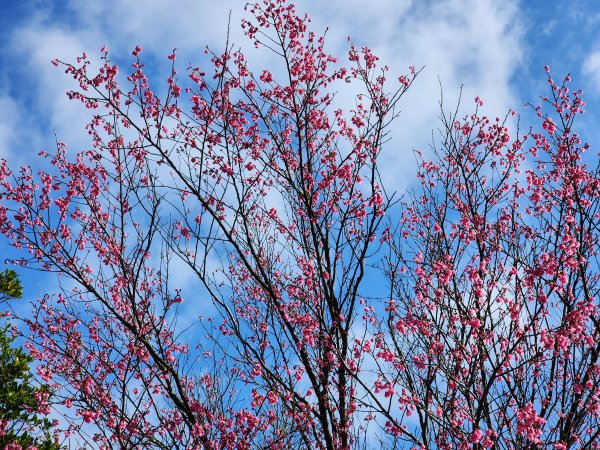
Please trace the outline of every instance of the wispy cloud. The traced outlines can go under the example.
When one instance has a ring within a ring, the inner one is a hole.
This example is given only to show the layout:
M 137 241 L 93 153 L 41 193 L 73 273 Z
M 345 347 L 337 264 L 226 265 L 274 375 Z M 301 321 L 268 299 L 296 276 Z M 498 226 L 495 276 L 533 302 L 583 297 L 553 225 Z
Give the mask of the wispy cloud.
M 426 149 L 431 142 L 431 132 L 438 124 L 440 92 L 441 83 L 447 108 L 455 108 L 462 84 L 463 99 L 469 112 L 474 96 L 481 96 L 486 102 L 485 111 L 494 116 L 506 113 L 509 108 L 515 108 L 520 104 L 511 81 L 523 58 L 524 28 L 520 21 L 518 3 L 512 0 L 501 2 L 489 0 L 445 0 L 421 2 L 380 0 L 367 3 L 356 1 L 336 1 L 317 1 L 315 22 L 322 27 L 329 26 L 328 35 L 340 52 L 347 35 L 351 34 L 356 44 L 371 46 L 383 63 L 390 66 L 392 74 L 404 73 L 409 65 L 425 69 L 400 105 L 403 112 L 391 133 L 392 140 L 384 156 L 384 180 L 399 190 L 405 190 L 415 170 L 412 152 L 414 148 Z
M 596 92 L 600 93 L 600 50 L 592 53 L 584 60 L 582 71 L 588 77 L 588 81 L 596 91 Z
M 328 50 L 343 58 L 348 49 L 347 36 L 351 36 L 356 46 L 369 45 L 391 69 L 391 75 L 405 73 L 410 65 L 427 67 L 400 105 L 402 115 L 391 130 L 392 140 L 383 153 L 383 177 L 390 190 L 403 191 L 414 179 L 415 167 L 411 149 L 428 147 L 432 130 L 438 122 L 440 93 L 438 77 L 442 84 L 448 107 L 454 107 L 462 84 L 464 99 L 469 103 L 477 94 L 486 100 L 486 111 L 493 115 L 501 114 L 517 103 L 511 80 L 522 59 L 522 34 L 517 0 L 434 0 L 423 2 L 408 0 L 375 0 L 367 3 L 357 0 L 318 0 L 299 3 L 298 9 L 310 13 L 316 32 L 327 29 Z M 151 75 L 168 64 L 165 56 L 177 46 L 179 68 L 182 73 L 188 64 L 207 59 L 202 53 L 206 44 L 218 51 L 224 48 L 230 11 L 231 15 L 230 40 L 240 46 L 245 40 L 239 26 L 244 3 L 237 0 L 210 2 L 183 0 L 175 7 L 168 0 L 82 2 L 71 0 L 63 4 L 64 11 L 58 14 L 51 3 L 39 3 L 36 11 L 16 25 L 8 42 L 2 50 L 9 55 L 20 76 L 8 79 L 10 89 L 0 92 L 0 157 L 11 158 L 13 163 L 34 161 L 34 155 L 41 149 L 54 147 L 54 133 L 75 152 L 90 146 L 84 127 L 88 119 L 81 106 L 67 99 L 64 92 L 73 87 L 73 80 L 49 63 L 54 57 L 71 62 L 85 50 L 97 61 L 99 47 L 108 46 L 113 59 L 126 73 L 131 62 L 131 49 L 138 43 L 144 48 L 144 58 Z M 254 68 L 270 67 L 272 57 L 247 45 L 248 59 Z M 194 284 L 187 272 L 181 271 L 180 285 Z M 353 101 L 349 95 L 346 107 L 352 107 Z

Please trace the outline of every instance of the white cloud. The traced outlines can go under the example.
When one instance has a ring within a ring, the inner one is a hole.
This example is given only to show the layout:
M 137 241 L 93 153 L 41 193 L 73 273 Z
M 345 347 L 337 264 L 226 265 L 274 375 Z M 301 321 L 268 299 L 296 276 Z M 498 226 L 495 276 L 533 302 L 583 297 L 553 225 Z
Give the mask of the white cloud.
M 157 54 L 166 56 L 175 46 L 184 49 L 203 49 L 205 45 L 220 45 L 225 42 L 229 11 L 232 13 L 231 30 L 233 38 L 240 34 L 238 25 L 245 2 L 237 0 L 222 0 L 215 2 L 192 0 L 182 0 L 175 3 L 164 0 L 112 0 L 101 2 L 81 2 L 72 0 L 71 5 L 77 16 L 80 29 L 94 30 L 99 39 L 98 45 L 105 44 L 117 51 L 130 51 L 134 45 L 138 44 Z
M 33 91 L 29 93 L 35 104 L 35 108 L 27 113 L 32 115 L 39 119 L 37 127 L 40 132 L 45 133 L 48 146 L 54 141 L 53 130 L 57 133 L 58 139 L 75 144 L 80 143 L 83 137 L 89 143 L 86 133 L 82 133 L 86 121 L 81 112 L 80 106 L 69 100 L 64 92 L 74 87 L 73 79 L 51 64 L 52 59 L 57 58 L 67 61 L 74 61 L 76 57 L 81 55 L 85 49 L 84 41 L 78 36 L 71 34 L 67 31 L 59 28 L 44 29 L 41 33 L 37 22 L 29 27 L 23 29 L 13 35 L 13 46 L 25 55 L 23 63 L 27 71 L 35 79 L 33 83 Z M 36 154 L 39 148 L 29 148 L 31 157 Z
M 516 0 L 433 0 L 425 2 L 406 0 L 374 0 L 368 3 L 358 0 L 317 0 L 298 4 L 301 12 L 308 11 L 313 19 L 313 29 L 318 32 L 328 27 L 328 50 L 343 59 L 348 48 L 346 39 L 349 34 L 358 46 L 369 45 L 381 58 L 381 62 L 390 66 L 392 74 L 405 73 L 409 65 L 426 68 L 399 106 L 403 112 L 391 130 L 392 139 L 384 150 L 382 162 L 384 181 L 390 190 L 402 191 L 415 180 L 415 164 L 411 149 L 428 147 L 431 140 L 431 131 L 438 126 L 439 78 L 443 85 L 447 108 L 454 108 L 461 83 L 464 83 L 463 99 L 468 111 L 476 94 L 486 101 L 486 112 L 495 117 L 518 105 L 512 90 L 511 78 L 522 59 L 522 36 Z M 166 62 L 166 55 L 176 46 L 179 50 L 180 72 L 190 63 L 204 59 L 202 52 L 206 43 L 216 50 L 222 50 L 226 36 L 228 16 L 231 9 L 231 40 L 237 45 L 245 42 L 239 26 L 245 2 L 240 0 L 222 0 L 218 2 L 183 0 L 175 7 L 166 0 L 83 2 L 71 0 L 69 19 L 52 20 L 49 10 L 40 9 L 13 34 L 10 44 L 15 63 L 24 67 L 32 80 L 31 108 L 16 97 L 0 96 L 0 155 L 32 160 L 38 150 L 52 148 L 54 140 L 53 132 L 74 151 L 89 147 L 90 143 L 84 128 L 88 118 L 82 106 L 66 99 L 65 91 L 73 86 L 73 80 L 49 63 L 54 57 L 71 62 L 86 49 L 95 58 L 100 47 L 106 44 L 115 60 L 122 65 L 122 73 L 127 72 L 132 46 L 142 44 L 150 68 L 158 61 Z M 248 59 L 253 68 L 272 67 L 272 56 L 248 47 Z M 586 67 L 598 74 L 600 66 L 600 53 L 591 56 Z M 343 91 L 339 97 L 347 110 L 353 105 L 352 92 Z M 187 285 L 186 277 L 178 282 Z
M 586 58 L 583 64 L 583 73 L 589 77 L 589 82 L 597 92 L 600 92 L 600 50 L 592 53 Z
M 33 155 L 39 150 L 43 139 L 41 131 L 37 125 L 35 118 L 31 115 L 30 111 L 15 98 L 9 94 L 0 92 L 0 159 L 4 159 L 8 160 L 11 167 L 16 167 L 29 164 Z
M 414 170 L 411 148 L 428 146 L 432 129 L 437 126 L 439 91 L 438 76 L 442 83 L 449 108 L 454 106 L 460 86 L 464 82 L 464 97 L 469 103 L 477 94 L 483 98 L 493 115 L 504 113 L 508 107 L 516 105 L 511 89 L 510 79 L 521 60 L 521 33 L 515 0 L 500 2 L 493 0 L 441 0 L 424 2 L 377 0 L 367 3 L 357 0 L 318 1 L 299 4 L 299 10 L 310 12 L 316 31 L 329 27 L 328 36 L 330 52 L 343 57 L 347 49 L 346 37 L 350 34 L 357 45 L 369 45 L 392 70 L 392 74 L 405 73 L 409 65 L 426 68 L 400 106 L 404 112 L 394 127 L 393 140 L 388 146 L 386 166 L 407 175 Z M 223 49 L 229 13 L 231 9 L 231 40 L 237 44 L 244 43 L 239 24 L 245 2 L 234 0 L 215 2 L 184 0 L 175 7 L 165 0 L 87 2 L 83 3 L 72 0 L 69 6 L 74 15 L 69 23 L 50 23 L 48 14 L 41 10 L 14 36 L 13 43 L 21 52 L 20 57 L 39 81 L 37 94 L 41 113 L 50 116 L 50 127 L 56 129 L 60 138 L 70 143 L 83 144 L 81 108 L 66 99 L 64 92 L 70 85 L 70 80 L 50 65 L 49 61 L 56 57 L 71 61 L 85 49 L 94 55 L 101 46 L 106 44 L 116 60 L 128 61 L 129 53 L 134 45 L 139 43 L 150 56 L 166 63 L 166 55 L 176 46 L 180 51 L 181 71 L 190 62 L 201 60 L 205 43 L 218 50 Z M 250 50 L 250 63 L 255 67 L 271 64 L 270 56 Z
M 15 144 L 17 140 L 17 135 L 16 130 L 21 119 L 21 112 L 19 106 L 10 96 L 0 96 L 0 158 L 7 158 L 12 148 Z
M 426 67 L 400 105 L 401 115 L 394 125 L 391 133 L 392 139 L 383 154 L 384 181 L 401 192 L 414 180 L 415 162 L 411 151 L 415 148 L 426 149 L 431 142 L 431 133 L 439 124 L 440 81 L 443 89 L 446 109 L 454 109 L 462 84 L 464 112 L 471 112 L 475 95 L 484 98 L 486 105 L 485 112 L 492 116 L 503 116 L 509 108 L 521 106 L 513 93 L 511 78 L 522 61 L 522 46 L 523 28 L 520 23 L 516 1 L 474 0 L 443 0 L 422 2 L 378 0 L 367 3 L 356 0 L 346 1 L 338 0 L 330 1 L 320 0 L 314 4 L 314 21 L 319 31 L 329 25 L 328 36 L 331 50 L 341 56 L 348 34 L 358 46 L 367 45 L 391 68 L 391 74 L 407 73 L 407 66 Z

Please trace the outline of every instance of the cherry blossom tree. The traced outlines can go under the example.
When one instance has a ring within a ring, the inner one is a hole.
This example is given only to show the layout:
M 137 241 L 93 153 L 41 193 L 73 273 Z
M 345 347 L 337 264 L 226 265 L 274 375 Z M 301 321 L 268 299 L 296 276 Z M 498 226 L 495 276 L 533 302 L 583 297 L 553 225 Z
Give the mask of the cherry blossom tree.
M 422 186 L 403 203 L 383 186 L 378 165 L 401 99 L 418 72 L 393 77 L 370 50 L 351 44 L 345 64 L 325 51 L 325 37 L 309 30 L 310 20 L 285 0 L 269 0 L 247 7 L 250 18 L 241 23 L 248 40 L 280 62 L 268 69 L 256 68 L 228 41 L 223 52 L 206 51 L 209 59 L 179 76 L 173 50 L 165 88 L 155 87 L 145 72 L 142 48 L 133 50 L 133 72 L 123 77 L 103 48 L 98 69 L 85 54 L 73 63 L 55 61 L 78 85 L 67 94 L 90 112 L 90 148 L 71 155 L 60 141 L 53 152 L 40 152 L 44 168 L 12 170 L 4 160 L 0 165 L 0 229 L 24 257 L 14 262 L 57 273 L 61 288 L 32 304 L 27 349 L 38 361 L 37 376 L 55 386 L 66 434 L 81 445 L 98 448 L 279 449 L 424 448 L 598 448 L 598 314 L 596 302 L 597 171 L 583 162 L 585 148 L 572 126 L 583 105 L 580 95 L 549 79 L 553 95 L 536 108 L 541 126 L 511 139 L 506 121 L 486 119 L 478 110 L 461 121 L 456 114 L 445 116 L 433 162 L 421 157 L 419 176 Z M 203 288 L 186 289 L 172 280 L 183 264 Z M 335 93 L 356 93 L 353 104 L 344 110 Z
M 557 85 L 546 67 L 551 94 L 533 108 L 540 123 L 523 136 L 510 137 L 506 119 L 491 120 L 477 113 L 482 101 L 478 99 L 475 113 L 460 121 L 455 114 L 444 116 L 440 143 L 433 148 L 434 161 L 421 160 L 419 176 L 421 186 L 405 205 L 384 267 L 392 289 L 385 319 L 387 328 L 373 338 L 379 384 L 399 404 L 382 408 L 389 430 L 399 439 L 428 448 L 468 448 L 535 449 L 599 448 L 600 444 L 599 403 L 599 370 L 598 261 L 599 185 L 597 157 L 584 154 L 589 148 L 574 130 L 575 120 L 585 107 L 579 91 L 569 92 L 569 77 Z

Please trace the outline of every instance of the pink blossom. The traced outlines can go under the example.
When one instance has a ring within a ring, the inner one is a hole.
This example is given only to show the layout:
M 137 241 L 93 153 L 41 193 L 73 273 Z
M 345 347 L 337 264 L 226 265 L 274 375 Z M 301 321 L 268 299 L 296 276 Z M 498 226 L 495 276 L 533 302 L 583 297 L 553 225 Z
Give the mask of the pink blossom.
M 549 117 L 545 119 L 542 125 L 545 130 L 550 134 L 554 134 L 556 131 L 556 126 L 551 118 L 550 119 Z

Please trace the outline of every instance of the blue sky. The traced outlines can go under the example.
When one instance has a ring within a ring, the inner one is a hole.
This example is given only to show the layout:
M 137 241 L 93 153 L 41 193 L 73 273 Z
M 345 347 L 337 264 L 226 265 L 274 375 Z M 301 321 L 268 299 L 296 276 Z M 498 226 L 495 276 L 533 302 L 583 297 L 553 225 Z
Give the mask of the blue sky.
M 426 68 L 402 103 L 403 114 L 395 125 L 386 154 L 384 179 L 401 192 L 414 180 L 414 160 L 411 149 L 427 147 L 431 140 L 431 133 L 438 125 L 439 77 L 448 108 L 454 107 L 461 84 L 466 104 L 478 95 L 486 101 L 485 114 L 502 117 L 510 107 L 521 113 L 523 105 L 547 93 L 544 66 L 549 63 L 557 80 L 569 72 L 573 77 L 573 86 L 584 90 L 588 113 L 581 125 L 586 140 L 593 144 L 598 141 L 600 124 L 600 3 L 596 0 L 369 0 L 306 0 L 298 3 L 299 9 L 310 13 L 316 30 L 328 28 L 328 49 L 335 55 L 344 56 L 347 51 L 346 37 L 350 34 L 357 45 L 369 45 L 394 72 L 404 72 L 409 65 Z M 72 0 L 4 0 L 0 22 L 0 156 L 13 164 L 34 164 L 38 150 L 53 148 L 54 133 L 74 151 L 89 145 L 84 128 L 86 118 L 79 105 L 67 100 L 64 94 L 72 81 L 49 63 L 54 58 L 71 61 L 85 50 L 95 59 L 101 46 L 107 45 L 115 62 L 128 66 L 131 50 L 137 43 L 144 47 L 144 59 L 162 81 L 165 77 L 166 57 L 173 48 L 178 48 L 180 70 L 201 59 L 204 45 L 221 50 L 225 38 L 229 11 L 232 11 L 231 38 L 237 45 L 247 45 L 238 25 L 243 13 L 244 0 L 112 0 L 94 1 Z M 251 59 L 257 67 L 270 65 L 269 56 L 249 50 Z M 26 296 L 35 297 L 38 293 L 34 283 L 26 283 Z M 7 255 L 7 245 L 0 240 L 0 255 Z M 30 273 L 24 279 L 32 281 L 40 277 Z

